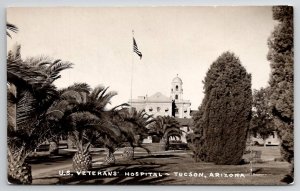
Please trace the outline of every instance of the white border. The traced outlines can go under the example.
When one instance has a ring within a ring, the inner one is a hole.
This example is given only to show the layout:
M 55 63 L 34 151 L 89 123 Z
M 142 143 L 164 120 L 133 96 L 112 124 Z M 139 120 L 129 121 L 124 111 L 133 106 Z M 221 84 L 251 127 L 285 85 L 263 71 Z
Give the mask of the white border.
M 295 63 L 294 67 L 295 75 L 295 135 L 295 148 L 299 148 L 299 142 L 297 138 L 300 132 L 297 128 L 299 128 L 299 113 L 298 113 L 300 105 L 298 99 L 300 93 L 298 82 L 300 71 L 300 67 L 297 66 L 299 58 L 299 38 L 297 34 L 300 34 L 298 29 L 299 23 L 299 10 L 300 1 L 285 0 L 201 0 L 154 0 L 150 1 L 142 0 L 63 0 L 0 0 L 0 18 L 1 16 L 0 23 L 0 58 L 1 62 L 0 67 L 0 107 L 1 111 L 0 120 L 0 130 L 1 128 L 0 139 L 1 150 L 0 157 L 1 170 L 0 177 L 1 177 L 0 190 L 24 190 L 40 191 L 41 188 L 46 191 L 54 189 L 58 191 L 61 190 L 67 191 L 82 190 L 110 190 L 114 191 L 119 190 L 141 190 L 145 191 L 154 189 L 159 190 L 169 190 L 178 191 L 183 189 L 196 190 L 202 189 L 210 191 L 211 190 L 242 190 L 246 191 L 251 190 L 299 190 L 300 187 L 298 175 L 299 169 L 298 160 L 300 151 L 296 151 L 295 160 L 295 184 L 290 186 L 200 186 L 149 186 L 128 186 L 124 185 L 118 186 L 93 185 L 89 186 L 77 185 L 79 186 L 71 186 L 67 185 L 61 186 L 57 185 L 47 186 L 26 186 L 8 185 L 7 180 L 7 169 L 6 136 L 6 58 L 6 33 L 5 28 L 6 16 L 6 12 L 5 8 L 15 6 L 23 7 L 64 6 L 88 7 L 97 6 L 169 6 L 202 6 L 206 5 L 215 6 L 228 5 L 226 6 L 237 5 L 294 5 L 295 37 Z

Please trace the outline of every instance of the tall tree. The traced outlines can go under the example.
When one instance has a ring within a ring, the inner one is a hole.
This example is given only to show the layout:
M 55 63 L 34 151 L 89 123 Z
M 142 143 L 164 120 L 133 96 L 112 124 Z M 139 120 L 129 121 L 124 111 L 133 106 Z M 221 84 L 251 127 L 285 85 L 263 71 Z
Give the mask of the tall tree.
M 195 137 L 201 138 L 197 142 L 197 146 L 200 152 L 197 152 L 201 160 L 213 162 L 217 164 L 238 164 L 242 158 L 245 149 L 247 132 L 249 128 L 251 116 L 252 97 L 251 88 L 251 75 L 247 73 L 245 68 L 241 65 L 240 61 L 233 53 L 225 52 L 212 64 L 206 75 L 204 82 L 204 90 L 205 96 L 199 109 L 198 114 L 196 114 L 194 118 L 196 126 L 195 132 L 199 134 Z
M 254 90 L 253 95 L 253 106 L 251 123 L 250 128 L 250 132 L 249 130 L 250 135 L 254 136 L 258 136 L 264 140 L 264 142 L 271 135 L 272 135 L 275 130 L 272 118 L 269 107 L 269 88 L 262 88 L 259 90 Z
M 294 31 L 293 26 L 293 7 L 287 6 L 275 6 L 273 9 L 273 19 L 279 22 L 278 23 L 271 35 L 268 41 L 269 51 L 267 57 L 271 65 L 271 74 L 269 82 L 270 86 L 270 104 L 276 129 L 277 129 L 282 140 L 281 149 L 283 156 L 286 160 L 292 164 L 292 170 L 293 168 L 294 158 L 294 106 L 293 91 L 294 93 L 294 73 L 293 69 L 294 59 L 294 48 L 293 35 Z M 291 176 L 293 177 L 293 169 Z
M 28 155 L 34 151 L 38 146 L 48 139 L 51 138 L 56 129 L 49 126 L 46 120 L 47 111 L 51 105 L 58 97 L 58 93 L 55 86 L 54 87 L 53 82 L 60 77 L 59 73 L 63 70 L 70 68 L 72 64 L 58 60 L 51 60 L 47 58 L 36 58 L 23 61 L 20 55 L 20 46 L 14 49 L 18 52 L 11 52 L 7 59 L 7 94 L 8 98 L 7 109 L 8 127 L 7 131 L 8 143 L 8 176 L 9 182 L 21 184 L 31 184 L 32 180 L 31 172 L 31 168 L 25 161 Z

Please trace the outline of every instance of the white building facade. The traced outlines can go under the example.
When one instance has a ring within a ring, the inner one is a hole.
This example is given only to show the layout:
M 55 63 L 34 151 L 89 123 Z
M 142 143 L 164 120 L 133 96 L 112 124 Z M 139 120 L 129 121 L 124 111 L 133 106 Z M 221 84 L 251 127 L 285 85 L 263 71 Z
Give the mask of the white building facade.
M 129 100 L 129 104 L 138 111 L 144 110 L 147 114 L 153 115 L 154 117 L 161 116 L 173 116 L 179 118 L 191 118 L 190 111 L 191 113 L 191 102 L 188 100 L 184 100 L 183 97 L 183 83 L 181 79 L 177 76 L 172 80 L 171 85 L 171 92 L 170 96 L 166 96 L 164 95 L 160 92 L 158 92 L 151 96 L 140 96 L 136 99 Z

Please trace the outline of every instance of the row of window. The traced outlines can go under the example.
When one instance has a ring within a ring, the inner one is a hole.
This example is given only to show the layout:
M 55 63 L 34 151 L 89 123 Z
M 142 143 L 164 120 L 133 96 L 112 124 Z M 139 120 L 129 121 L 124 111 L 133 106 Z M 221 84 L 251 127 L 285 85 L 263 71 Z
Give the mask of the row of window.
M 176 85 L 175 88 L 176 91 L 180 90 L 179 89 L 178 85 Z M 173 87 L 171 90 L 173 91 Z M 181 91 L 183 90 L 182 88 Z
M 157 112 L 160 112 L 161 110 L 160 106 L 159 108 L 158 106 L 156 109 Z M 153 110 L 153 108 L 149 108 L 149 112 L 152 112 Z M 167 108 L 166 107 L 165 112 L 168 112 L 169 110 L 169 108 Z
M 149 112 L 153 112 L 154 110 L 151 106 L 148 110 Z M 158 106 L 156 109 L 156 112 L 160 112 L 161 110 L 160 106 L 159 108 Z M 178 114 L 178 108 L 175 108 L 175 113 Z M 167 113 L 169 110 L 169 108 L 166 108 L 164 111 Z M 187 109 L 186 110 L 185 108 L 184 113 L 187 113 Z M 143 111 L 145 111 L 144 109 Z

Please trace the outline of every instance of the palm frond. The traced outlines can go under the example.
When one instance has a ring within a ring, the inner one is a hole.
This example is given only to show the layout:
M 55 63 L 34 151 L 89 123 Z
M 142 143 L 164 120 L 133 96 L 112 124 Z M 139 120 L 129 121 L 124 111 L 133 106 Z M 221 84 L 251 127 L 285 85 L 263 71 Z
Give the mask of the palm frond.
M 106 88 L 102 85 L 97 85 L 99 86 L 95 87 L 89 96 L 92 100 L 97 100 L 99 96 L 99 94 L 103 91 L 105 91 L 109 88 Z
M 7 22 L 6 25 L 6 30 L 7 28 L 6 33 L 6 35 L 11 38 L 11 36 L 9 32 L 7 31 L 10 31 L 16 33 L 18 32 L 18 29 L 16 25 L 12 24 Z
M 89 85 L 85 83 L 74 83 L 74 84 L 66 88 L 60 90 L 58 91 L 62 94 L 69 91 L 83 92 L 88 94 L 89 92 L 90 94 L 91 89 Z
M 53 80 L 51 82 L 55 81 L 56 79 L 60 78 L 59 72 L 60 73 L 62 71 L 66 69 L 71 69 L 73 64 L 69 62 L 63 62 L 60 60 L 55 60 L 47 69 L 47 73 L 48 73 L 50 77 L 49 78 Z
M 98 97 L 97 101 L 98 105 L 97 103 L 97 109 L 102 110 L 109 104 L 112 102 L 110 102 L 112 97 L 116 96 L 118 94 L 115 92 L 109 92 L 104 95 L 100 95 L 102 96 Z

